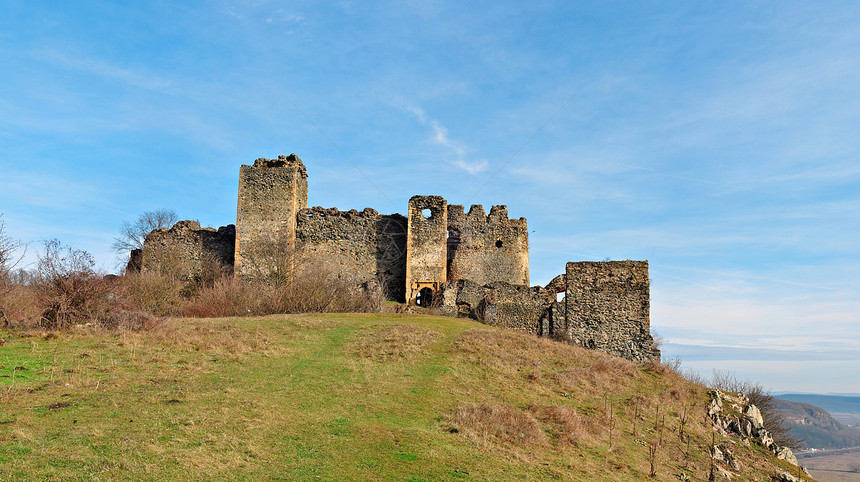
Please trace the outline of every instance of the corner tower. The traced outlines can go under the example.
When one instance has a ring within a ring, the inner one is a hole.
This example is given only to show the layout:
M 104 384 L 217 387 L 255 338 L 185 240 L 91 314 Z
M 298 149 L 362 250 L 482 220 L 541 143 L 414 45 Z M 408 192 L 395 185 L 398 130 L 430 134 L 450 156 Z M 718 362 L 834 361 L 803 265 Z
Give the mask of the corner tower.
M 240 166 L 235 249 L 235 272 L 238 276 L 251 278 L 268 277 L 278 268 L 278 257 L 288 256 L 295 247 L 296 220 L 299 210 L 307 208 L 308 190 L 306 167 L 295 154 L 274 159 L 259 158 L 251 165 Z M 278 247 L 284 253 L 272 253 L 273 246 Z

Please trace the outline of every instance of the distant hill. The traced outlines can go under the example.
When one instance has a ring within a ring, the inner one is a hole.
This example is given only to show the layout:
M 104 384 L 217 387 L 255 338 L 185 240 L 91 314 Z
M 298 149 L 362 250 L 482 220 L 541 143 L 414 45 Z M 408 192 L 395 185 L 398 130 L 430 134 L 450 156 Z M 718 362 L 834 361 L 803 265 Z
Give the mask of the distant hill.
M 841 423 L 832 417 L 828 411 L 820 407 L 807 403 L 775 398 L 775 407 L 786 417 L 786 424 L 789 428 L 791 435 L 804 440 L 803 445 L 807 448 L 821 448 L 834 449 L 860 446 L 860 430 L 851 427 Z
M 856 428 L 860 428 L 860 396 L 836 395 L 802 394 L 793 394 L 792 393 L 775 395 L 779 398 L 785 400 L 810 404 L 824 409 L 829 412 L 832 417 L 842 423 Z

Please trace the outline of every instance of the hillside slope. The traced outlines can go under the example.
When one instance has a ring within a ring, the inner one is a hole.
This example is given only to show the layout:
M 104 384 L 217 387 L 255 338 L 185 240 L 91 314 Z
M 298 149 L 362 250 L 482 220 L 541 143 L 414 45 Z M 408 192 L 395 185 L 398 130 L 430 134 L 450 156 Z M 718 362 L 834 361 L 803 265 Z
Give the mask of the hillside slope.
M 0 476 L 21 480 L 68 479 L 205 480 L 241 479 L 330 480 L 641 480 L 648 477 L 653 462 L 656 480 L 708 480 L 712 432 L 706 391 L 658 365 L 643 366 L 596 352 L 457 319 L 414 315 L 342 315 L 276 316 L 244 319 L 174 320 L 149 332 L 104 333 L 84 328 L 58 334 L 35 335 L 1 330 L 3 356 L 0 360 Z M 750 447 L 716 434 L 716 443 L 740 464 L 717 463 L 743 480 L 765 480 L 782 469 L 797 471 L 753 443 Z
M 777 398 L 773 400 L 776 408 L 783 414 L 792 436 L 802 439 L 805 448 L 818 448 L 835 449 L 853 447 L 860 447 L 860 431 L 836 421 L 825 409 L 806 403 L 794 402 Z
M 842 423 L 856 428 L 860 428 L 860 397 L 856 396 L 838 395 L 796 394 L 787 393 L 778 395 L 779 398 L 790 401 L 810 404 L 827 410 L 833 418 Z

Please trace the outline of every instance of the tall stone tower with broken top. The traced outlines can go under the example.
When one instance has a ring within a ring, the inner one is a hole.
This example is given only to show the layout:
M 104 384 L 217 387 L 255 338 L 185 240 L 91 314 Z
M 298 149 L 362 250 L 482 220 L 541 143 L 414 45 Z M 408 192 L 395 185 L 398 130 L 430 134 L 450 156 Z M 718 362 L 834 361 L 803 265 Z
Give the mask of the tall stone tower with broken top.
M 273 269 L 269 256 L 262 256 L 263 251 L 271 251 L 273 243 L 280 244 L 290 250 L 294 249 L 296 236 L 296 221 L 299 211 L 307 208 L 308 196 L 308 177 L 305 166 L 294 153 L 289 156 L 280 156 L 276 159 L 258 158 L 252 166 L 244 165 L 240 166 L 235 249 L 235 262 L 234 271 L 237 276 L 254 278 L 266 275 Z

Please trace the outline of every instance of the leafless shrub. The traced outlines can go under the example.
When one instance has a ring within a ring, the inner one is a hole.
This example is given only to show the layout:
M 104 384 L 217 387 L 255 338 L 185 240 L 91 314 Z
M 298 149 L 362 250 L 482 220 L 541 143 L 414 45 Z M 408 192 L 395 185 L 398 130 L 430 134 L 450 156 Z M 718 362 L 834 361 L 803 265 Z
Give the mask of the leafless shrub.
M 152 271 L 139 273 L 130 273 L 126 275 L 125 280 L 127 288 L 127 295 L 131 302 L 141 310 L 151 313 L 157 316 L 168 316 L 181 314 L 183 304 L 187 300 L 181 295 L 186 282 L 175 277 Z
M 171 228 L 178 220 L 176 213 L 170 209 L 157 209 L 159 210 L 143 212 L 134 222 L 124 221 L 120 229 L 120 235 L 116 237 L 113 246 L 114 250 L 120 253 L 124 253 L 129 252 L 135 249 L 142 249 L 146 236 L 154 230 L 161 228 Z
M 304 260 L 301 252 L 296 247 L 294 239 L 285 228 L 278 232 L 260 236 L 254 243 L 255 249 L 253 255 L 243 258 L 242 262 L 246 264 L 244 277 L 277 285 L 286 285 L 294 278 L 294 273 L 297 264 Z
M 13 238 L 6 233 L 5 223 L 2 219 L 2 214 L 0 214 L 0 289 L 2 289 L 9 280 L 10 275 L 18 264 L 23 258 L 24 255 L 23 250 L 24 246 L 22 242 Z
M 91 255 L 85 251 L 65 246 L 57 239 L 44 241 L 43 252 L 38 255 L 34 286 L 37 303 L 42 307 L 41 324 L 48 328 L 62 328 L 71 324 L 102 319 L 111 308 L 110 285 L 94 271 L 94 261 Z

